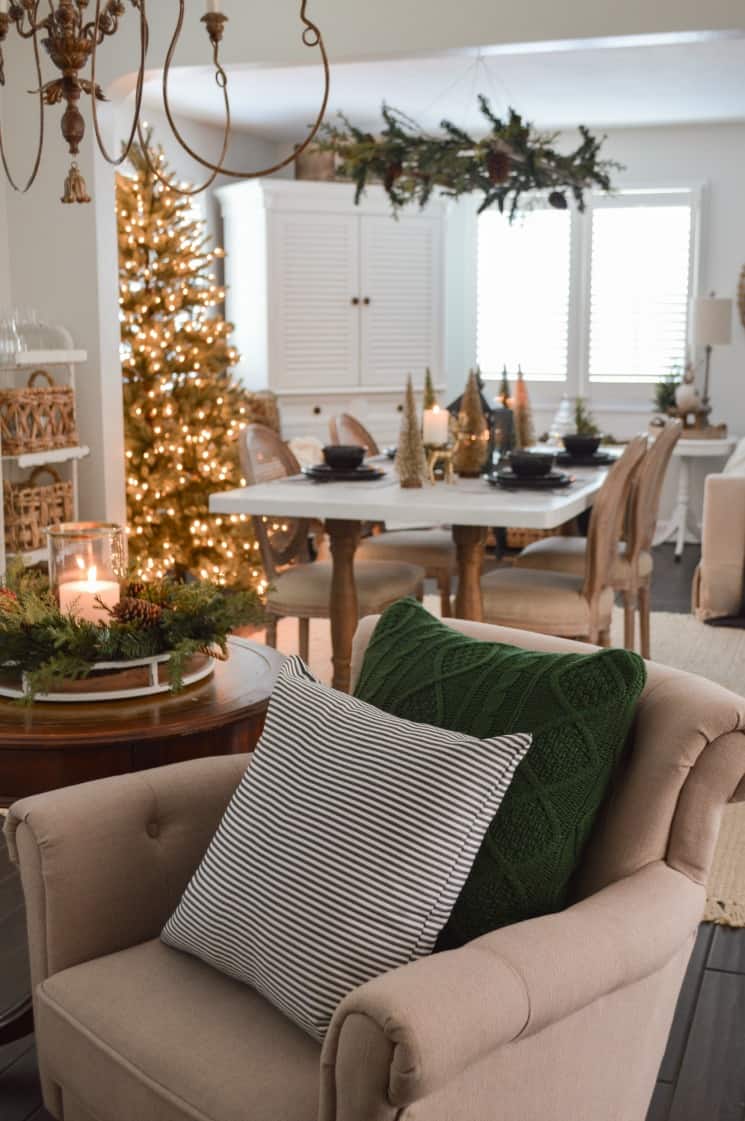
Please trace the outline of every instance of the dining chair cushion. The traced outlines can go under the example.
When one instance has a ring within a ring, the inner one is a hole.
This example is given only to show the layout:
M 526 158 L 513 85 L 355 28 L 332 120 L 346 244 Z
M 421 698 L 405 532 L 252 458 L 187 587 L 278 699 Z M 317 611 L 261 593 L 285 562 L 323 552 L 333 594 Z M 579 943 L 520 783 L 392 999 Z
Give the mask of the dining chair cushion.
M 581 637 L 588 634 L 591 626 L 589 601 L 583 594 L 584 577 L 565 572 L 511 568 L 494 570 L 483 576 L 481 582 L 484 621 L 571 637 Z M 614 598 L 612 588 L 607 587 L 598 596 L 598 624 L 603 629 L 610 626 Z
M 586 558 L 586 538 L 571 536 L 553 536 L 532 543 L 524 548 L 514 559 L 514 567 L 558 571 L 583 576 L 585 572 Z M 630 582 L 631 576 L 630 566 L 625 542 L 621 542 L 611 573 L 611 579 L 614 586 L 624 587 Z M 640 550 L 638 562 L 638 574 L 643 579 L 648 579 L 653 569 L 653 559 L 649 550 Z
M 332 576 L 332 561 L 318 561 L 289 568 L 275 577 L 266 599 L 266 607 L 271 613 L 282 616 L 328 618 Z M 421 568 L 401 561 L 355 561 L 354 570 L 360 616 L 375 614 L 400 598 L 421 594 L 426 572 Z
M 366 560 L 402 560 L 408 563 L 422 566 L 426 569 L 448 568 L 454 573 L 457 565 L 455 547 L 450 530 L 440 528 L 391 530 L 365 538 L 359 544 L 356 557 Z
M 568 900 L 571 881 L 624 750 L 636 704 L 645 680 L 644 662 L 636 654 L 617 648 L 584 654 L 539 652 L 472 638 L 441 623 L 412 599 L 392 606 L 381 616 L 366 651 L 354 695 L 396 716 L 456 730 L 482 738 L 524 729 L 533 733 L 533 743 L 493 821 L 449 921 L 438 941 L 438 948 L 452 948 L 499 927 L 564 908 Z
M 279 672 L 260 743 L 204 857 L 161 935 L 167 944 L 197 956 L 220 971 L 249 984 L 316 1040 L 323 1039 L 337 1004 L 348 992 L 372 978 L 431 952 L 466 879 L 485 834 L 531 741 L 526 733 L 484 739 L 403 720 L 319 683 L 299 657 L 290 657 Z

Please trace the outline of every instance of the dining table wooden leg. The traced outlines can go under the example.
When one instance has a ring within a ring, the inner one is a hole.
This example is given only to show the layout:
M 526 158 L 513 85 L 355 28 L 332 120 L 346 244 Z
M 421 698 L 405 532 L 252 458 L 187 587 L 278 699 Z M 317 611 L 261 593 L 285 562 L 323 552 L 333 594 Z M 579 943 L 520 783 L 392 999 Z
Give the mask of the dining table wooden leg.
M 354 557 L 360 534 L 360 525 L 358 521 L 332 519 L 326 522 L 332 561 L 332 573 L 330 607 L 333 673 L 332 686 L 338 690 L 349 693 L 350 685 L 352 640 L 358 623 L 359 608 L 354 575 Z
M 455 600 L 455 617 L 478 621 L 483 621 L 483 606 L 480 582 L 487 532 L 486 528 L 454 525 L 452 529 L 452 534 L 456 549 L 458 572 L 458 585 Z

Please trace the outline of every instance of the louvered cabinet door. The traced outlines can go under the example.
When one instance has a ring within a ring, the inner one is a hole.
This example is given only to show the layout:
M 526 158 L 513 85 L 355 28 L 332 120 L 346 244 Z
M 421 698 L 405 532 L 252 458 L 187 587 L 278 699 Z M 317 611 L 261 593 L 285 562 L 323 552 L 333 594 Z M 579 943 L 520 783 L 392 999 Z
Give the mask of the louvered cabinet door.
M 417 384 L 421 380 L 426 366 L 430 367 L 436 379 L 441 376 L 443 355 L 442 258 L 441 222 L 421 216 L 393 220 L 389 214 L 364 216 L 360 218 L 361 320 L 361 384 L 369 386 L 402 386 L 407 373 L 411 372 Z
M 273 385 L 279 389 L 320 388 L 356 385 L 359 380 L 359 216 L 332 213 L 294 212 L 275 212 L 270 217 L 269 258 L 269 346 Z

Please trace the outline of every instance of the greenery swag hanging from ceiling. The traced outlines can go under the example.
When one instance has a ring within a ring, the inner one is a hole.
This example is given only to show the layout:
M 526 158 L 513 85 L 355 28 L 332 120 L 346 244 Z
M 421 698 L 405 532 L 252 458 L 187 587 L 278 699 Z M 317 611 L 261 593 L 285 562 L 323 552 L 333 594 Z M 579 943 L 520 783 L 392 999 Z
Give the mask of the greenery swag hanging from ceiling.
M 428 134 L 402 112 L 383 104 L 382 114 L 385 126 L 378 137 L 356 127 L 341 113 L 340 124 L 325 124 L 320 145 L 323 150 L 334 152 L 340 161 L 338 175 L 356 182 L 358 203 L 369 182 L 381 181 L 396 212 L 414 200 L 424 207 L 435 189 L 455 199 L 467 194 L 483 194 L 478 213 L 496 205 L 502 213 L 507 209 L 511 220 L 519 209 L 522 195 L 542 191 L 553 208 L 566 209 L 571 194 L 580 210 L 584 210 L 584 191 L 593 189 L 612 190 L 610 174 L 622 166 L 613 161 L 600 159 L 600 150 L 605 137 L 595 138 L 586 127 L 580 125 L 581 143 L 570 153 L 561 153 L 554 148 L 559 133 L 540 133 L 511 108 L 505 121 L 495 115 L 486 96 L 479 95 L 479 106 L 491 129 L 478 140 L 448 120 L 441 121 L 442 136 Z

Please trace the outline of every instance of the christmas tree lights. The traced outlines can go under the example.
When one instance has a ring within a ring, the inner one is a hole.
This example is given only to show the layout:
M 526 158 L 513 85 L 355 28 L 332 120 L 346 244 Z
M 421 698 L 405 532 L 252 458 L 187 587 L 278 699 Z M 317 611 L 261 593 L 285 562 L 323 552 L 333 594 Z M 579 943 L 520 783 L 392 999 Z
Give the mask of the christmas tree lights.
M 239 466 L 238 438 L 250 417 L 248 397 L 231 373 L 239 358 L 229 339 L 232 328 L 215 310 L 225 298 L 214 271 L 215 262 L 224 255 L 220 248 L 212 248 L 202 220 L 195 215 L 190 200 L 164 185 L 150 169 L 141 149 L 134 147 L 130 155 L 132 174 L 117 177 L 117 211 L 120 275 L 121 350 L 125 420 L 126 476 L 130 559 L 140 580 L 161 580 L 166 574 L 188 575 L 226 585 L 266 589 L 257 546 L 246 515 L 214 516 L 208 512 L 209 493 L 245 485 Z M 150 160 L 162 177 L 170 178 L 163 152 L 149 148 Z

